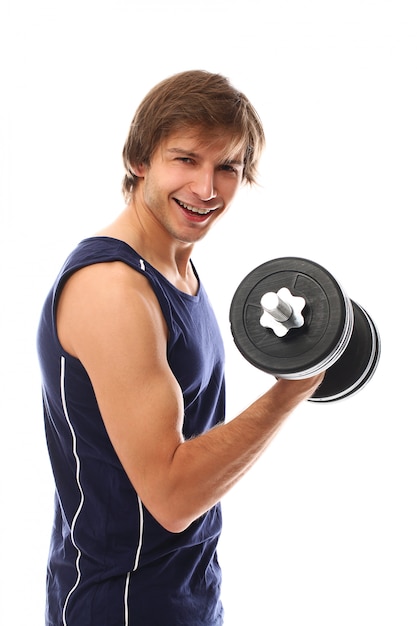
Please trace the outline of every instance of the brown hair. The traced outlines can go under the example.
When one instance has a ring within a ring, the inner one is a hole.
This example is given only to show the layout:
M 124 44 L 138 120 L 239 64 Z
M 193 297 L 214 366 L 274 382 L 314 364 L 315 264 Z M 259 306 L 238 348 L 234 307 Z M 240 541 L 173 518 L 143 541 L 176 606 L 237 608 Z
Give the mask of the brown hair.
M 126 172 L 123 182 L 123 193 L 128 200 L 137 185 L 138 178 L 133 170 L 140 163 L 149 165 L 155 150 L 169 134 L 184 127 L 198 127 L 202 132 L 225 131 L 230 134 L 234 149 L 242 149 L 244 153 L 243 180 L 250 184 L 256 183 L 257 166 L 265 141 L 263 128 L 258 114 L 245 95 L 234 88 L 226 77 L 201 70 L 194 70 L 180 73 L 164 80 L 155 86 L 145 97 L 136 111 L 123 150 L 123 160 Z

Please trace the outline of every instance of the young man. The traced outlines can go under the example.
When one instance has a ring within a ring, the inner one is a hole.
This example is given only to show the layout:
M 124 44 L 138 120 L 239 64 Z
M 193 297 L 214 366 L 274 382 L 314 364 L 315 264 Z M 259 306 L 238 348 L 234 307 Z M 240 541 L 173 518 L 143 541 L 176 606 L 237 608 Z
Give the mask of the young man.
M 39 326 L 38 349 L 43 378 L 43 397 L 47 441 L 56 485 L 56 507 L 48 566 L 46 623 L 51 626 L 219 626 L 224 622 L 220 595 L 221 575 L 215 551 L 221 527 L 220 498 L 242 477 L 263 452 L 293 409 L 315 391 L 323 376 L 297 381 L 281 380 L 238 416 L 225 422 L 223 346 L 212 309 L 190 258 L 194 246 L 228 209 L 241 183 L 253 183 L 264 140 L 262 126 L 248 99 L 221 76 L 202 71 L 188 71 L 169 78 L 153 88 L 136 111 L 123 152 L 126 174 L 123 187 L 128 204 L 116 221 L 95 236 L 82 241 L 66 261 L 46 301 Z

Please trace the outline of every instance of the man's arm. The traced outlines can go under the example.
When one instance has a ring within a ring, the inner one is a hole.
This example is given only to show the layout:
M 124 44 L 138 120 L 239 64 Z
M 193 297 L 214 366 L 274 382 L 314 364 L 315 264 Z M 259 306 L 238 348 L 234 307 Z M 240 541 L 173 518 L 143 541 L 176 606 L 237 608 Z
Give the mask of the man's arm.
M 185 441 L 182 435 L 184 410 L 181 390 L 167 362 L 166 353 L 168 331 L 155 295 L 147 279 L 122 262 L 89 266 L 75 273 L 67 282 L 60 297 L 57 316 L 58 332 L 63 347 L 82 362 L 91 379 L 108 434 L 124 468 L 140 498 L 159 523 L 172 532 L 180 532 L 222 498 L 247 471 L 266 448 L 283 422 L 297 405 L 312 394 L 322 379 L 321 375 L 302 381 L 279 381 L 237 417 L 195 438 Z

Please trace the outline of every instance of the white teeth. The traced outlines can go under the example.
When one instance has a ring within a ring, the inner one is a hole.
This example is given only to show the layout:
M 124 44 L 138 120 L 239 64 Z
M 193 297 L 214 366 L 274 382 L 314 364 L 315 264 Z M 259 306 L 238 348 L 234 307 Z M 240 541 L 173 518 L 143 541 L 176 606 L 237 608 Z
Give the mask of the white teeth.
M 190 205 L 188 205 L 178 200 L 177 201 L 180 206 L 181 206 L 194 213 L 196 213 L 200 215 L 205 215 L 211 212 L 210 208 L 209 210 L 199 209 Z

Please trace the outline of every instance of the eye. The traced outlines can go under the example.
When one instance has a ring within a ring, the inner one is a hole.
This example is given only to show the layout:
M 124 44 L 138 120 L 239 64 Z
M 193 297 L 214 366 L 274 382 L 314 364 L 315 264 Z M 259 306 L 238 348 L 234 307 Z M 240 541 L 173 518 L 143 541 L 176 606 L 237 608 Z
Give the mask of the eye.
M 192 164 L 194 162 L 192 158 L 188 157 L 177 157 L 176 160 L 183 163 L 188 164 Z
M 231 164 L 227 163 L 220 165 L 220 169 L 223 171 L 229 172 L 233 174 L 238 174 L 238 169 Z

